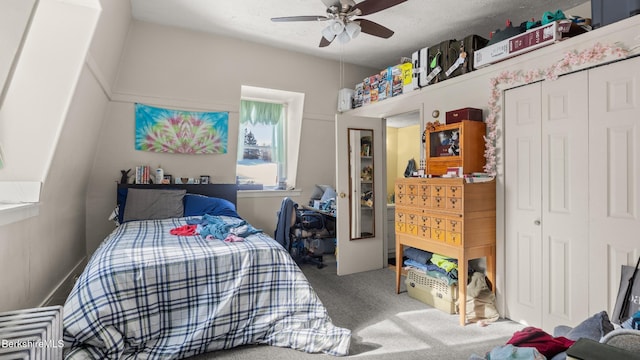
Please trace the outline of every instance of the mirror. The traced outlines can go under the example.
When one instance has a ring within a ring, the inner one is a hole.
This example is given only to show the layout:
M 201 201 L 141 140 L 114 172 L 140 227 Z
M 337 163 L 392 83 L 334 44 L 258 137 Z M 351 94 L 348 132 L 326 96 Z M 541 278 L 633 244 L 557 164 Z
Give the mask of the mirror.
M 349 165 L 350 209 L 350 240 L 370 238 L 375 236 L 375 225 L 374 220 L 375 216 L 374 197 L 374 173 L 373 169 L 374 161 L 373 129 L 360 129 L 348 128 Z

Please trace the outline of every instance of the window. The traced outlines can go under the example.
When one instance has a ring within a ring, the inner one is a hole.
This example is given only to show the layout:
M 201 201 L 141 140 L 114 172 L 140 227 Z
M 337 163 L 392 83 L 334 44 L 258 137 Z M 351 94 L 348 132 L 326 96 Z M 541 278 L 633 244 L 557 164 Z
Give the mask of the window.
M 236 177 L 240 190 L 284 190 L 295 186 L 302 112 L 303 94 L 267 89 L 243 86 L 240 113 Z
M 286 182 L 286 168 L 287 164 L 286 153 L 285 126 L 286 120 L 283 104 L 241 100 L 240 127 L 238 145 L 238 158 L 237 173 L 238 183 L 244 185 L 248 188 L 271 189 L 277 188 L 280 180 Z

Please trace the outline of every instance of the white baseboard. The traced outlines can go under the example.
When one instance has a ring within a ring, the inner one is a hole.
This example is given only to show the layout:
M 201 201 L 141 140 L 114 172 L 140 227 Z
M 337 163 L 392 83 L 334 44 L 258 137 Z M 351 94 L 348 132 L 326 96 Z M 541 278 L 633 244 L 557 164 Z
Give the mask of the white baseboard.
M 40 305 L 40 307 L 47 306 L 52 299 L 55 298 L 61 287 L 62 287 L 69 282 L 75 282 L 76 275 L 79 275 L 83 270 L 86 265 L 87 259 L 85 255 L 65 277 L 50 293 L 46 298 Z

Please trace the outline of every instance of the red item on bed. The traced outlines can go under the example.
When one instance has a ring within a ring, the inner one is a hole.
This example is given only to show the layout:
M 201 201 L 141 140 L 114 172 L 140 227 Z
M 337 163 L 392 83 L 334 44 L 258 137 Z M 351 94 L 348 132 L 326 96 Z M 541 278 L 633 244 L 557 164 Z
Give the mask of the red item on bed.
M 534 347 L 547 358 L 551 358 L 557 354 L 566 350 L 576 342 L 564 337 L 554 337 L 541 329 L 533 327 L 526 327 L 520 331 L 515 332 L 511 339 L 506 343 L 521 347 Z
M 196 235 L 197 233 L 197 225 L 184 225 L 179 227 L 170 230 L 170 234 L 175 235 L 189 236 Z

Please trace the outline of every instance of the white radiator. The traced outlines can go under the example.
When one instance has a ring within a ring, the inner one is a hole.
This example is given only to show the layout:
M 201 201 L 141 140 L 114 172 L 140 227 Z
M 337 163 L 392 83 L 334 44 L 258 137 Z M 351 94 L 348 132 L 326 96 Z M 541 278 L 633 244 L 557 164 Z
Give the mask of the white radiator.
M 0 313 L 0 360 L 16 359 L 43 360 L 57 360 L 63 358 L 63 349 L 62 306 L 51 306 Z

